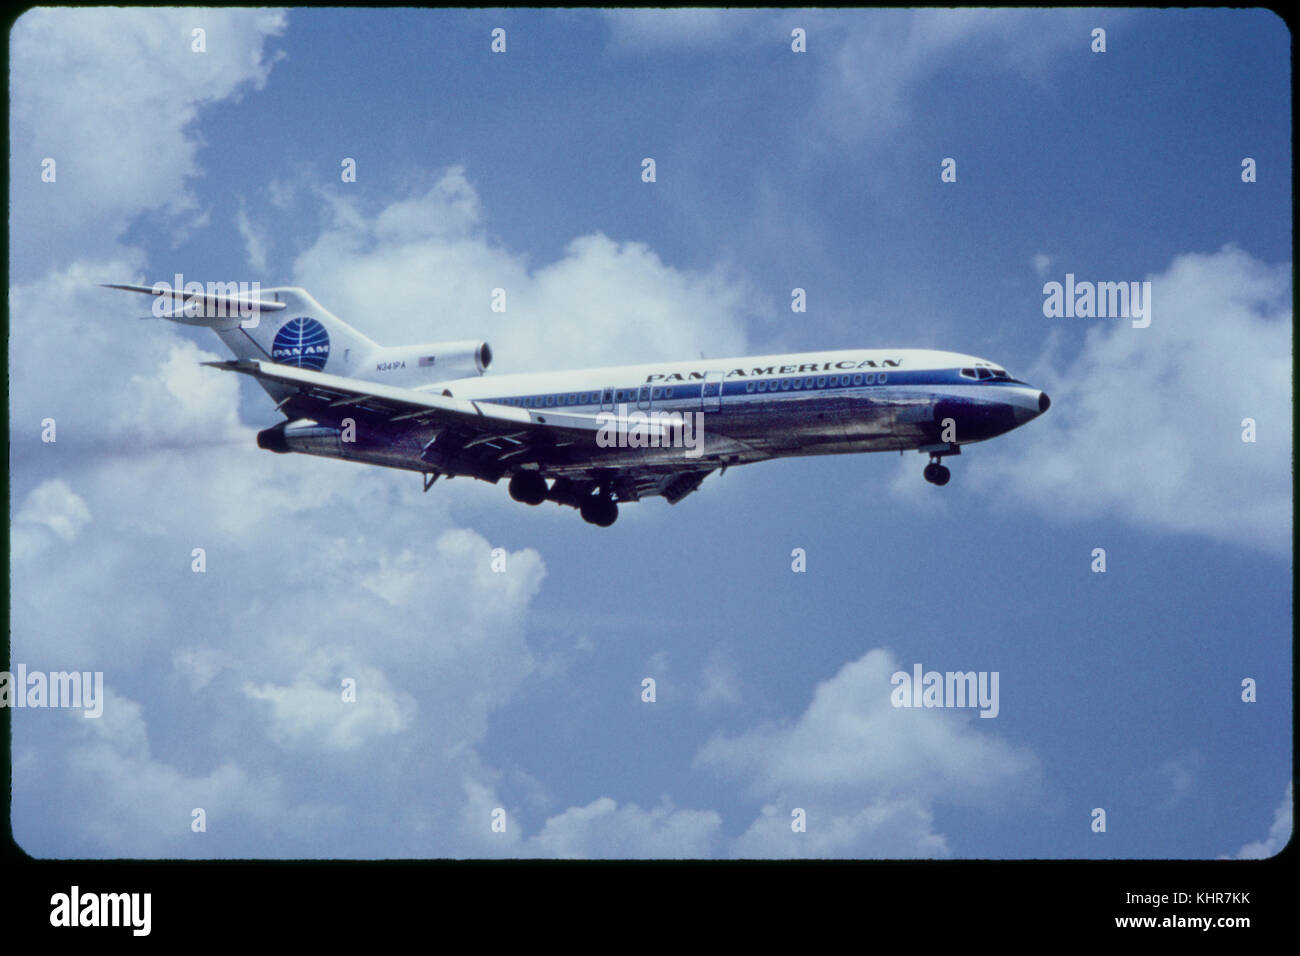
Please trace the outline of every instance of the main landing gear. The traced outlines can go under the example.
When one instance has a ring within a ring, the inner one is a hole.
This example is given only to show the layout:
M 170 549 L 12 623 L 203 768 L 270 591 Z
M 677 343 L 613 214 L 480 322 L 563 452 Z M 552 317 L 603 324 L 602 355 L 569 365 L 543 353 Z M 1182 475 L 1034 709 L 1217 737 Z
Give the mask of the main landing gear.
M 520 471 L 511 478 L 509 485 L 509 493 L 514 500 L 531 505 L 539 505 L 546 499 L 548 488 L 546 481 L 541 475 L 534 471 Z
M 602 527 L 608 527 L 616 521 L 618 514 L 617 504 L 609 494 L 597 492 L 583 499 L 579 509 L 582 517 L 586 522 Z
M 566 479 L 558 479 L 554 486 L 548 486 L 547 480 L 535 471 L 518 471 L 510 480 L 509 493 L 514 500 L 531 505 L 538 505 L 549 498 L 557 503 L 578 508 L 583 519 L 589 523 L 602 527 L 608 527 L 616 521 L 618 514 L 618 507 L 609 488 L 603 485 L 596 491 L 588 493 L 589 485 L 583 485 L 576 488 Z

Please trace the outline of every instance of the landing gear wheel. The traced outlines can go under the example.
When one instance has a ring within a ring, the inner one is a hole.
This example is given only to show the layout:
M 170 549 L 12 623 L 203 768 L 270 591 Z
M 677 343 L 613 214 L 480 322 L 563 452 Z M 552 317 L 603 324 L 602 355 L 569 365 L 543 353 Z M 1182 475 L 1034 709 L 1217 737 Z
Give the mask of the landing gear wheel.
M 583 519 L 589 523 L 602 527 L 607 527 L 613 524 L 617 518 L 619 508 L 612 498 L 596 494 L 590 496 L 582 501 L 580 508 L 580 513 Z
M 511 478 L 509 485 L 509 493 L 514 500 L 531 505 L 539 505 L 545 500 L 548 490 L 546 480 L 535 471 L 520 471 Z
M 927 481 L 938 486 L 942 486 L 947 484 L 951 477 L 950 470 L 936 461 L 931 463 L 925 467 L 923 474 Z

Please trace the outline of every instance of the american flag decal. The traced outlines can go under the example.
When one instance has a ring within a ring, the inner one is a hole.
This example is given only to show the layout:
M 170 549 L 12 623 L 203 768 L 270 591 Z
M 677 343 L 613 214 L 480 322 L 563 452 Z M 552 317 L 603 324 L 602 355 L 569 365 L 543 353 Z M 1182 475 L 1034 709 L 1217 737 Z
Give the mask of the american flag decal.
M 433 366 L 436 360 L 436 356 L 419 357 L 419 367 L 424 367 Z

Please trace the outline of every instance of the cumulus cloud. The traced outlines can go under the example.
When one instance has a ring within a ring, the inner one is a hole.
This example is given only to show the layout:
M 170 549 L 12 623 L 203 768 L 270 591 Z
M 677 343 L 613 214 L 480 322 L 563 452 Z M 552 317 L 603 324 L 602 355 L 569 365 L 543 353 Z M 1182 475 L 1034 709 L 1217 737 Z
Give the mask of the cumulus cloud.
M 213 829 L 234 827 L 255 829 L 261 838 L 270 835 L 263 825 L 284 812 L 278 774 L 260 775 L 255 780 L 232 759 L 224 759 L 207 769 L 188 772 L 152 753 L 142 704 L 122 695 L 108 684 L 101 718 L 85 721 L 78 712 L 14 712 L 14 828 L 16 841 L 33 855 L 80 856 L 200 857 L 238 855 L 221 849 L 231 845 L 193 828 L 197 809 Z M 53 845 L 41 826 L 53 806 L 73 838 Z M 37 723 L 57 723 L 58 748 L 40 747 Z M 311 808 L 299 807 L 305 817 Z
M 743 354 L 746 341 L 743 319 L 754 298 L 748 284 L 721 266 L 706 270 L 683 270 L 667 264 L 648 246 L 595 233 L 572 238 L 561 260 L 531 268 L 526 257 L 492 241 L 483 224 L 480 198 L 461 168 L 446 170 L 429 188 L 369 213 L 352 199 L 327 190 L 320 194 L 332 209 L 331 224 L 296 260 L 293 278 L 333 312 L 383 345 L 481 337 L 494 343 L 495 372 L 546 370 L 650 361 L 703 351 L 711 355 Z M 504 290 L 506 311 L 492 311 L 493 293 Z
M 528 841 L 526 848 L 540 856 L 567 858 L 651 858 L 670 859 L 711 857 L 721 828 L 721 817 L 713 811 L 676 810 L 669 803 L 647 810 L 633 804 L 618 805 L 612 798 L 602 797 L 583 807 L 573 807 L 547 820 L 540 833 Z
M 703 710 L 719 706 L 735 706 L 741 703 L 742 698 L 741 681 L 736 661 L 729 651 L 720 647 L 714 647 L 710 652 L 701 672 L 695 697 L 696 705 Z
M 737 736 L 717 735 L 697 754 L 696 765 L 738 780 L 752 797 L 785 811 L 765 810 L 732 849 L 736 856 L 925 856 L 946 853 L 946 840 L 930 830 L 930 808 L 938 802 L 993 807 L 1004 804 L 1007 794 L 1025 793 L 1037 787 L 1041 771 L 1033 753 L 1010 745 L 983 728 L 973 729 L 969 711 L 896 708 L 890 703 L 891 675 L 900 669 L 888 651 L 877 649 L 844 666 L 835 676 L 817 686 L 808 709 L 792 723 L 766 723 Z M 794 808 L 804 808 L 809 818 L 807 834 L 794 834 L 788 814 Z
M 280 745 L 286 747 L 304 746 L 321 750 L 351 750 L 383 735 L 397 733 L 409 726 L 417 709 L 415 698 L 411 694 L 396 692 L 384 674 L 376 668 L 358 665 L 340 653 L 340 660 L 330 660 L 333 656 L 326 651 L 316 654 L 320 665 L 316 674 L 301 673 L 288 685 L 246 683 L 242 689 L 249 698 L 266 702 L 270 709 L 269 735 Z
M 270 242 L 264 230 L 254 224 L 248 215 L 245 205 L 241 202 L 235 218 L 235 224 L 245 245 L 246 258 L 250 267 L 258 273 L 264 273 L 267 268 L 267 258 Z
M 14 561 L 22 561 L 36 554 L 49 542 L 49 535 L 65 543 L 74 541 L 82 529 L 91 519 L 91 512 L 85 501 L 71 489 L 64 480 L 52 479 L 42 483 L 27 495 L 13 518 L 11 526 L 11 548 Z
M 874 11 L 870 16 L 834 19 L 834 31 L 809 30 L 809 51 L 828 45 L 832 66 L 822 78 L 817 98 L 817 114 L 824 127 L 846 141 L 880 142 L 908 124 L 916 105 L 915 90 L 942 70 L 961 70 L 977 63 L 980 71 L 1000 70 L 1036 81 L 1061 62 L 1063 52 L 1084 42 L 1095 17 L 1082 11 L 935 9 Z
M 254 428 L 239 419 L 240 380 L 199 364 L 224 355 L 197 345 L 179 327 L 147 317 L 149 305 L 95 287 L 102 280 L 141 279 L 139 253 L 125 249 L 112 258 L 79 259 L 10 289 L 11 329 L 24 359 L 10 367 L 15 499 L 11 627 L 15 659 L 31 666 L 102 670 L 111 689 L 100 727 L 85 730 L 48 712 L 26 714 L 15 726 L 15 818 L 23 845 L 36 856 L 261 856 L 269 845 L 288 856 L 442 856 L 499 853 L 469 795 L 485 793 L 494 807 L 493 772 L 477 756 L 491 717 L 537 668 L 523 625 L 546 571 L 539 555 L 528 548 L 508 552 L 505 573 L 492 571 L 492 543 L 447 521 L 446 504 L 392 472 L 312 459 L 268 455 L 254 446 Z M 190 829 L 192 809 L 205 808 L 210 827 L 202 836 Z M 41 421 L 55 418 L 57 442 L 40 442 Z M 343 702 L 341 681 L 356 679 L 356 702 Z M 405 229 L 395 213 L 379 232 L 389 237 Z M 196 548 L 204 549 L 204 571 L 193 570 Z M 395 537 L 384 516 L 403 515 Z
M 1288 781 L 1287 792 L 1281 804 L 1277 808 L 1267 838 L 1244 845 L 1236 854 L 1236 859 L 1263 859 L 1278 855 L 1290 840 L 1293 830 L 1293 784 Z
M 132 248 L 90 258 L 75 258 L 10 288 L 11 329 L 24 360 L 11 366 L 10 424 L 16 438 L 12 625 L 15 657 L 30 665 L 103 670 L 114 690 L 98 731 L 28 715 L 16 728 L 15 752 L 23 756 L 14 805 L 25 848 L 37 855 L 262 855 L 272 832 L 277 853 L 305 856 L 498 855 L 513 852 L 518 835 L 496 840 L 488 815 L 499 805 L 495 771 L 478 756 L 491 718 L 539 668 L 524 623 L 546 573 L 540 555 L 527 548 L 507 552 L 505 573 L 493 571 L 492 542 L 448 521 L 446 498 L 427 497 L 397 473 L 260 451 L 239 412 L 241 380 L 199 364 L 222 356 L 218 341 L 196 346 L 190 333 L 151 317 L 144 302 L 95 288 L 103 281 L 145 281 L 143 256 Z M 333 215 L 294 277 L 379 340 L 397 343 L 472 335 L 464 314 L 473 301 L 485 332 L 519 341 L 511 360 L 591 363 L 603 357 L 642 358 L 682 342 L 717 353 L 743 349 L 744 286 L 718 270 L 677 270 L 645 246 L 594 235 L 577 237 L 561 260 L 539 269 L 490 240 L 478 197 L 461 170 L 376 210 L 317 191 Z M 115 86 L 114 136 L 62 141 L 64 158 L 130 137 L 129 116 L 150 116 L 164 131 L 146 189 L 129 176 L 106 196 L 78 183 L 87 228 L 110 245 L 133 214 L 188 208 L 196 139 L 184 133 L 202 105 L 258 85 L 268 70 L 260 42 L 279 28 L 279 16 L 258 12 L 245 23 L 239 60 L 195 61 L 228 67 L 219 80 L 201 69 L 161 92 L 124 82 Z M 626 806 L 610 817 L 643 834 L 619 846 L 695 856 L 714 816 Z M 20 75 L 21 122 L 39 127 L 77 112 L 27 85 Z M 40 70 L 39 36 L 58 26 L 28 14 L 13 41 L 23 72 Z M 557 823 L 534 853 L 582 845 L 573 828 Z M 162 41 L 128 16 L 121 39 L 127 49 Z M 48 40 L 54 45 L 104 33 L 93 17 Z M 207 21 L 209 51 L 229 51 L 221 14 Z M 96 52 L 77 84 L 112 85 Z M 241 220 L 250 260 L 266 255 L 255 222 Z M 201 838 L 188 828 L 196 806 L 218 823 Z M 488 295 L 499 285 L 509 293 L 508 313 L 491 313 Z M 56 419 L 58 442 L 40 443 L 40 421 Z M 341 681 L 356 679 L 356 702 L 343 702 Z M 298 202 L 281 183 L 271 197 Z
M 829 812 L 815 808 L 810 812 L 802 807 L 788 808 L 766 805 L 747 830 L 731 843 L 731 854 L 738 858 L 820 859 L 847 856 L 868 856 L 882 858 L 947 858 L 952 855 L 946 837 L 933 831 L 934 815 L 921 801 L 902 798 L 893 800 L 879 799 L 857 811 Z M 804 811 L 803 830 L 794 830 L 795 812 Z
M 1158 530 L 1199 534 L 1245 547 L 1287 554 L 1291 543 L 1292 325 L 1290 263 L 1270 266 L 1229 245 L 1217 252 L 1180 254 L 1164 273 L 1150 277 L 1153 309 L 1150 327 L 1134 329 L 1126 319 L 1063 319 L 1046 321 L 1091 323 L 1080 347 L 1067 357 L 1061 343 L 1023 376 L 1048 391 L 1053 403 L 1048 413 L 1028 426 L 1036 433 L 1017 458 L 1005 455 L 984 459 L 970 477 L 986 492 L 1002 500 L 1029 503 L 1049 515 L 1069 519 L 1106 515 Z M 1255 442 L 1243 442 L 1243 420 L 1255 421 Z
M 275 10 L 43 8 L 30 10 L 16 22 L 10 35 L 12 168 L 16 187 L 11 193 L 11 226 L 32 246 L 43 249 L 98 250 L 118 236 L 141 211 L 159 211 L 174 217 L 198 207 L 186 181 L 200 172 L 195 158 L 202 141 L 193 127 L 201 107 L 263 87 L 274 59 L 263 52 L 264 43 L 285 30 L 285 13 Z M 56 181 L 48 184 L 39 179 L 44 158 L 56 161 Z M 192 51 L 192 30 L 206 30 L 206 53 Z

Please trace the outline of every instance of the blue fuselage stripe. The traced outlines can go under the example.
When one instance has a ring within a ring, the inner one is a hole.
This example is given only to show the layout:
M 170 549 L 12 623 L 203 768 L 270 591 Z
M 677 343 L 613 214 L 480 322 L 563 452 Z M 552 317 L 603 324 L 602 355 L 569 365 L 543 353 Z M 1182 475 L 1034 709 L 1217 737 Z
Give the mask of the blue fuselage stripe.
M 900 386 L 923 386 L 940 387 L 959 386 L 1023 387 L 1025 383 L 1012 379 L 986 379 L 978 381 L 962 375 L 958 369 L 909 371 L 904 370 L 870 373 L 848 373 L 750 378 L 723 382 L 721 397 L 778 394 L 796 394 L 809 391 L 847 390 L 855 392 Z M 613 387 L 602 390 L 589 389 L 532 395 L 509 395 L 475 400 L 530 408 L 549 407 L 611 407 L 621 403 L 632 404 L 649 402 L 653 404 L 717 398 L 716 383 L 708 383 L 712 390 L 708 396 L 703 396 L 705 383 L 665 385 L 657 383 L 626 387 Z M 612 393 L 612 397 L 602 401 L 602 393 Z M 645 388 L 650 390 L 649 396 L 642 395 Z

